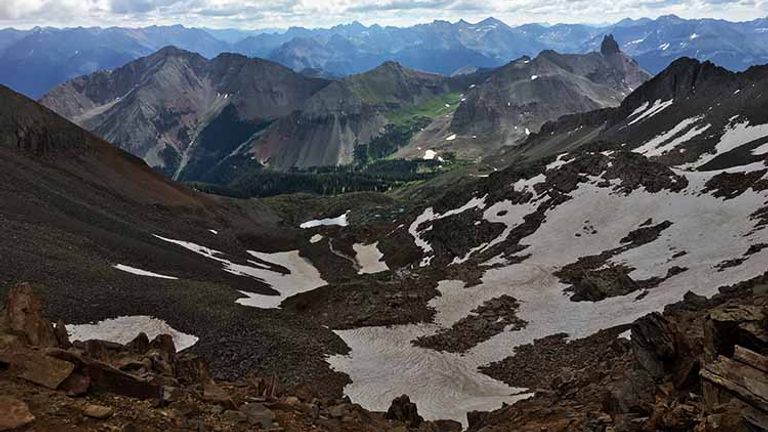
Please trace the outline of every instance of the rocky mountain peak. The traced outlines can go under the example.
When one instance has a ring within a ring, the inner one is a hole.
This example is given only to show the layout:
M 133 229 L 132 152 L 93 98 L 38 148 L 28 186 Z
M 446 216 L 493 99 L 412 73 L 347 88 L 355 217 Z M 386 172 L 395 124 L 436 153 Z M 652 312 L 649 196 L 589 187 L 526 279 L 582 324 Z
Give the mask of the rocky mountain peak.
M 400 63 L 396 61 L 389 60 L 384 62 L 376 69 L 385 70 L 403 70 L 404 68 Z
M 186 50 L 184 50 L 172 45 L 170 45 L 162 48 L 150 57 L 163 58 L 179 56 L 183 57 L 190 56 L 198 56 L 194 53 Z
M 601 48 L 600 52 L 605 56 L 616 54 L 620 53 L 621 51 L 618 44 L 614 38 L 612 34 L 607 34 L 604 38 L 601 44 Z
M 505 27 L 506 27 L 506 24 L 499 20 L 493 17 L 489 17 L 479 22 L 478 25 L 484 26 Z
M 639 98 L 640 101 L 667 100 L 671 98 L 678 98 L 685 97 L 709 86 L 716 87 L 732 73 L 727 70 L 717 66 L 710 62 L 703 62 L 690 58 L 683 57 L 674 61 L 669 67 L 656 76 L 632 95 L 628 102 L 632 102 Z

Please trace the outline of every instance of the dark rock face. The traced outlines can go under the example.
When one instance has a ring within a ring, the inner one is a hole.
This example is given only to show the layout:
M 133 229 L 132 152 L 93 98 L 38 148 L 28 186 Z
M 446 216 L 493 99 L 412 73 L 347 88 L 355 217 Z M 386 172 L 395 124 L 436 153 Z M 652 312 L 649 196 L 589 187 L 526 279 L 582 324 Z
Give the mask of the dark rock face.
M 407 423 L 410 427 L 418 427 L 423 422 L 423 418 L 419 414 L 415 403 L 412 403 L 407 395 L 402 395 L 394 399 L 385 416 L 388 419 L 400 421 Z
M 655 378 L 661 378 L 665 372 L 665 363 L 674 359 L 676 352 L 676 348 L 675 337 L 670 328 L 668 323 L 660 313 L 652 313 L 636 321 L 632 327 L 631 340 L 636 359 L 643 368 Z
M 610 34 L 605 36 L 601 44 L 600 52 L 605 56 L 610 55 L 617 54 L 621 52 L 618 44 L 612 35 Z
M 705 325 L 705 352 L 708 359 L 714 359 L 718 355 L 733 356 L 734 346 L 739 345 L 761 354 L 768 354 L 768 332 L 765 327 L 768 320 L 764 309 L 756 306 L 740 306 L 738 307 L 726 307 L 713 310 L 707 317 Z

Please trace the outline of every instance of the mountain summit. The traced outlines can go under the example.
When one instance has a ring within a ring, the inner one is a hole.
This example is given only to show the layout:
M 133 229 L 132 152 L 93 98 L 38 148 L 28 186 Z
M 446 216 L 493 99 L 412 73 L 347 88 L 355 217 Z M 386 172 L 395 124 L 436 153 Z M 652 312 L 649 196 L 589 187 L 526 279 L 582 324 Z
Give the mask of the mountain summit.
M 166 47 L 151 55 L 138 59 L 114 71 L 104 71 L 77 78 L 55 88 L 40 101 L 53 110 L 125 149 L 168 175 L 173 176 L 198 159 L 199 154 L 221 151 L 228 153 L 267 123 L 299 108 L 303 102 L 318 90 L 329 83 L 325 80 L 305 77 L 285 67 L 265 60 L 251 59 L 239 54 L 222 54 L 211 60 L 194 53 L 173 47 Z M 227 136 L 235 139 L 222 139 L 220 130 L 227 130 Z
M 612 35 L 609 34 L 604 37 L 601 47 L 600 52 L 605 56 L 616 54 L 619 54 L 621 51 L 618 44 Z
M 635 61 L 618 49 L 618 43 L 609 35 L 604 41 L 601 51 L 584 54 L 563 54 L 550 50 L 545 50 L 535 58 L 523 56 L 492 72 L 488 79 L 475 87 L 468 88 L 452 118 L 440 125 L 440 129 L 433 127 L 416 137 L 409 147 L 411 156 L 419 146 L 456 152 L 467 159 L 487 155 L 504 146 L 519 144 L 531 134 L 537 132 L 542 125 L 563 115 L 590 111 L 619 105 L 625 96 L 651 77 Z

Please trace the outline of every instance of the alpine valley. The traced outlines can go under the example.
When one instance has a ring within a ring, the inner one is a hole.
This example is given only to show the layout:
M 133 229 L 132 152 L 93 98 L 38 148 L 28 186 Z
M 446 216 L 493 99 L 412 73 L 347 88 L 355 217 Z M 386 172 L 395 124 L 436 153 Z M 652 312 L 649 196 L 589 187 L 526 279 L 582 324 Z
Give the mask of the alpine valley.
M 42 65 L 58 77 L 34 80 L 42 98 L 32 101 L 30 87 L 0 88 L 0 274 L 0 431 L 418 431 L 749 432 L 768 428 L 768 66 L 760 65 L 768 49 L 765 31 L 725 52 L 719 47 L 765 24 L 763 20 L 739 23 L 664 17 L 601 26 L 571 25 L 510 27 L 493 18 L 476 24 L 438 22 L 406 28 L 353 25 L 272 33 L 174 28 L 174 46 L 164 46 L 167 28 L 146 28 L 128 37 L 122 28 L 76 30 L 104 33 L 103 43 L 115 49 L 144 41 L 122 60 L 75 77 Z M 39 29 L 3 35 L 4 57 L 17 46 L 55 34 L 63 46 L 71 29 Z

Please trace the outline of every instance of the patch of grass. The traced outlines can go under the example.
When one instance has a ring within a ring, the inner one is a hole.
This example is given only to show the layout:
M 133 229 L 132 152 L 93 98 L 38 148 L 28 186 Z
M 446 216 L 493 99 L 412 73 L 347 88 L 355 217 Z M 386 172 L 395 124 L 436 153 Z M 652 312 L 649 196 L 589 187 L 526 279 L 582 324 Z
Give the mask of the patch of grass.
M 433 119 L 441 115 L 446 115 L 451 113 L 456 110 L 461 98 L 461 93 L 444 93 L 420 104 L 402 108 L 392 112 L 387 115 L 388 119 L 393 123 L 399 125 L 405 124 L 415 118 L 422 117 Z

